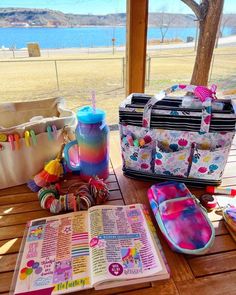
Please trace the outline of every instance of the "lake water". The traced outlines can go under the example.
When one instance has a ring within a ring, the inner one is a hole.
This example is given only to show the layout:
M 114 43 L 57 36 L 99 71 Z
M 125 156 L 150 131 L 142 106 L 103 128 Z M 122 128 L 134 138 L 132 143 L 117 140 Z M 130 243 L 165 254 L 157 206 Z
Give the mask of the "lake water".
M 3 47 L 9 48 L 14 46 L 18 49 L 26 47 L 28 42 L 38 42 L 41 48 L 80 48 L 103 47 L 112 46 L 112 38 L 116 38 L 115 45 L 118 46 L 125 45 L 126 41 L 126 27 L 82 27 L 80 28 L 0 28 L 0 48 Z M 169 39 L 174 38 L 179 38 L 186 42 L 188 36 L 195 38 L 196 32 L 196 28 L 169 28 L 166 34 L 165 38 Z M 148 40 L 153 39 L 161 39 L 160 28 L 150 27 L 148 30 Z M 226 26 L 223 33 L 223 36 L 227 36 L 232 34 L 232 28 Z

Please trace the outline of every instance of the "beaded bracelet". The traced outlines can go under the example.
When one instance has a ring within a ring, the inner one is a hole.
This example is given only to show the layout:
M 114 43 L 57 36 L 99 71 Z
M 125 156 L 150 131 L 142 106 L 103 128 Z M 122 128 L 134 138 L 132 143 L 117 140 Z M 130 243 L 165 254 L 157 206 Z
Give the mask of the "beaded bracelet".
M 91 178 L 89 183 L 82 183 L 80 182 L 70 186 L 68 189 L 66 194 L 59 195 L 60 187 L 58 184 L 45 187 L 41 188 L 38 193 L 38 197 L 40 202 L 41 207 L 48 210 L 52 213 L 56 214 L 60 212 L 74 211 L 81 210 L 86 210 L 95 205 L 103 203 L 108 199 L 109 195 L 109 191 L 106 185 L 102 180 L 98 179 Z M 73 192 L 69 191 L 73 190 Z

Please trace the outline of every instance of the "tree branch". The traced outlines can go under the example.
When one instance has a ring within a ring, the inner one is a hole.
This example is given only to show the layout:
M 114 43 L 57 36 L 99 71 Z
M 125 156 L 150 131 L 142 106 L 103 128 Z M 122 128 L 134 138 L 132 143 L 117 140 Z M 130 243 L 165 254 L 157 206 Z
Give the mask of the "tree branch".
M 201 20 L 201 12 L 200 5 L 196 2 L 193 0 L 180 0 L 183 2 L 192 9 L 192 10 L 195 14 L 199 21 L 200 18 Z
M 199 4 L 194 0 L 180 0 L 183 2 L 192 9 L 196 16 L 198 21 L 202 21 L 206 17 L 208 9 L 209 4 L 209 0 L 202 0 L 201 4 Z
M 207 14 L 209 5 L 209 0 L 202 0 L 201 4 L 200 5 L 200 14 L 201 16 L 199 20 L 201 21 L 204 20 Z

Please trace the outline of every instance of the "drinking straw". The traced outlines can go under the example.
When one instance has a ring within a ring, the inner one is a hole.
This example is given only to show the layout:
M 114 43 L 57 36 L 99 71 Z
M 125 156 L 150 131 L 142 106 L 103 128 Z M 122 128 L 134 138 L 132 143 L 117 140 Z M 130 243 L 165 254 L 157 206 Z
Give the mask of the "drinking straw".
M 95 114 L 96 110 L 96 93 L 93 89 L 92 94 L 92 105 L 93 111 Z

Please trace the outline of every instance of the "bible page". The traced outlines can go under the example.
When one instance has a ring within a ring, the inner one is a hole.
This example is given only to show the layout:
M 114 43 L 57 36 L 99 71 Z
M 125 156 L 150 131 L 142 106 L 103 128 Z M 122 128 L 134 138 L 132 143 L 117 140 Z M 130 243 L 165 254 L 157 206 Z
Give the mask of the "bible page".
M 24 292 L 37 291 L 32 294 L 54 294 L 71 292 L 89 288 L 91 288 L 89 257 L 88 230 L 88 212 L 84 211 L 54 216 L 31 221 L 29 227 L 25 242 L 24 249 L 21 261 L 14 294 L 19 294 Z
M 156 252 L 156 248 L 150 235 L 142 209 L 141 205 L 137 204 L 136 205 L 120 206 L 97 206 L 89 209 L 89 233 L 92 280 L 93 284 L 100 283 L 109 280 L 124 280 L 154 275 L 162 270 L 162 264 Z

